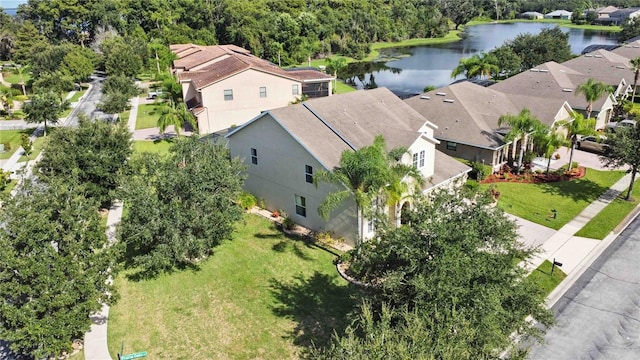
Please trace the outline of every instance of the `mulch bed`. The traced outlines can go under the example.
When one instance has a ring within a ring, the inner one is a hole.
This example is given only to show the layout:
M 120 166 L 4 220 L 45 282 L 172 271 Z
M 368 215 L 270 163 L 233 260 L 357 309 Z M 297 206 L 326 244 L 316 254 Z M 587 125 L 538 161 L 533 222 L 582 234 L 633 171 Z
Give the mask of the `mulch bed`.
M 530 172 L 517 175 L 510 172 L 497 173 L 488 176 L 480 182 L 484 184 L 506 182 L 529 183 L 544 183 L 564 181 L 570 181 L 584 177 L 586 173 L 586 168 L 581 166 L 580 167 L 573 169 L 569 172 L 559 174 L 551 172 L 547 175 L 544 173 L 534 173 Z

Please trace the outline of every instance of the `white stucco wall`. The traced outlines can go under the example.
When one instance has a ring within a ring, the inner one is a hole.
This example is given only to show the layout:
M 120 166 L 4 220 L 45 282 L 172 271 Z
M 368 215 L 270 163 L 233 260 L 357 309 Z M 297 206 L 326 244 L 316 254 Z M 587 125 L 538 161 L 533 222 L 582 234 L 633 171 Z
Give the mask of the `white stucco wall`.
M 316 160 L 269 115 L 265 113 L 264 117 L 242 129 L 228 138 L 231 155 L 240 158 L 247 166 L 247 179 L 245 183 L 245 189 L 264 202 L 266 207 L 271 210 L 284 210 L 298 224 L 316 231 L 330 230 L 335 236 L 345 238 L 349 244 L 354 245 L 357 234 L 357 221 L 355 204 L 352 199 L 345 201 L 344 205 L 332 212 L 329 221 L 324 221 L 319 215 L 317 211 L 318 206 L 325 200 L 327 194 L 337 189 L 327 184 L 320 184 L 317 188 L 312 184 L 306 182 L 305 165 L 310 165 L 315 173 L 323 169 L 322 165 Z M 296 214 L 295 201 L 295 194 L 306 197 L 306 218 Z M 258 165 L 251 163 L 251 148 L 257 149 Z
M 297 84 L 300 95 L 302 91 L 302 84 L 296 81 L 254 70 L 249 69 L 229 78 L 201 89 L 202 101 L 208 115 L 203 117 L 205 124 L 200 124 L 200 133 L 205 134 L 225 129 L 233 125 L 241 125 L 258 115 L 263 111 L 285 106 L 296 99 L 292 92 L 292 85 Z M 233 100 L 224 100 L 224 90 L 233 90 Z M 266 87 L 266 97 L 260 97 L 260 87 Z

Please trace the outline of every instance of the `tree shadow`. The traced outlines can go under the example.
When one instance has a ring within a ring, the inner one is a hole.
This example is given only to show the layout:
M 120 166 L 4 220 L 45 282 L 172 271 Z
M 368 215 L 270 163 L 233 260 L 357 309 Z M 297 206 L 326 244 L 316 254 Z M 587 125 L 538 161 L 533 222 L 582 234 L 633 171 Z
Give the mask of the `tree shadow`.
M 569 198 L 574 201 L 583 201 L 592 202 L 609 189 L 600 185 L 590 180 L 584 178 L 579 180 L 569 181 L 564 181 L 539 184 L 542 192 L 555 196 L 559 196 Z
M 315 271 L 309 278 L 299 274 L 291 281 L 285 281 L 274 279 L 270 280 L 270 290 L 276 300 L 276 304 L 272 306 L 273 313 L 277 316 L 288 318 L 297 323 L 288 336 L 292 339 L 295 345 L 304 347 L 308 350 L 315 348 L 322 348 L 328 346 L 334 332 L 341 334 L 349 323 L 347 315 L 354 309 L 360 294 L 359 290 L 353 285 L 341 286 L 336 283 L 337 273 L 332 276 Z

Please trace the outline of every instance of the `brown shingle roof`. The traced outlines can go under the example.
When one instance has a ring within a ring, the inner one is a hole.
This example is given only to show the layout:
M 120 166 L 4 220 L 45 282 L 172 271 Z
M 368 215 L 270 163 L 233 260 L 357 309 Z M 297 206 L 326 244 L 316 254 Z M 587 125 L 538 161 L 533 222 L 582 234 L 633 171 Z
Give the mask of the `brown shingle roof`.
M 640 56 L 640 40 L 636 40 L 636 41 L 622 45 L 619 47 L 611 51 L 616 54 L 627 58 L 628 59 L 633 59 Z
M 622 79 L 625 79 L 627 83 L 633 82 L 634 72 L 630 67 L 629 59 L 623 56 L 607 50 L 600 49 L 562 63 L 562 65 L 572 69 L 589 77 L 613 86 L 617 87 Z
M 432 177 L 429 182 L 433 186 L 438 185 L 456 176 L 469 171 L 471 169 L 466 165 L 449 156 L 438 150 L 435 150 L 435 156 L 434 173 Z

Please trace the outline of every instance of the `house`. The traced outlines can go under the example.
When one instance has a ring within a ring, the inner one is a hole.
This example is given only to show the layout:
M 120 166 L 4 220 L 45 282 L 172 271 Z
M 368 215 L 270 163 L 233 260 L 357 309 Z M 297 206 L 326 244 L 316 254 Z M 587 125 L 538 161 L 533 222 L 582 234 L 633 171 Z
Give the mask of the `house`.
M 414 164 L 426 181 L 423 190 L 427 192 L 437 188 L 452 186 L 459 180 L 464 181 L 469 167 L 437 151 L 434 146 L 439 142 L 432 136 L 437 127 L 422 116 L 385 88 L 363 90 L 329 97 L 313 99 L 302 103 L 265 111 L 250 121 L 226 135 L 231 155 L 243 159 L 247 167 L 246 190 L 263 200 L 268 209 L 281 209 L 291 216 L 296 223 L 316 231 L 329 231 L 353 244 L 355 239 L 360 237 L 367 238 L 374 234 L 373 224 L 365 219 L 359 224 L 354 199 L 349 199 L 339 208 L 333 211 L 328 221 L 320 217 L 317 210 L 328 194 L 339 189 L 334 185 L 324 183 L 314 186 L 313 175 L 320 171 L 330 171 L 338 167 L 343 151 L 353 151 L 372 144 L 377 135 L 383 135 L 389 150 L 400 147 L 409 149 L 400 160 L 406 164 Z M 411 207 L 411 200 L 406 198 L 388 209 L 391 224 L 400 224 L 403 212 Z
M 519 15 L 519 18 L 527 19 L 532 20 L 542 19 L 544 18 L 544 14 L 538 12 L 532 11 L 527 11 L 529 12 L 524 12 Z
M 601 16 L 595 21 L 603 25 L 622 25 L 626 20 L 630 19 L 634 19 L 640 15 L 640 8 L 636 7 L 632 8 L 619 9 L 612 11 L 606 13 Z
M 617 102 L 613 94 L 606 94 L 592 104 L 591 114 L 585 114 L 588 104 L 583 95 L 576 92 L 578 86 L 586 82 L 590 76 L 558 63 L 551 61 L 492 85 L 490 88 L 502 93 L 532 97 L 547 101 L 558 99 L 565 101 L 575 110 L 585 115 L 596 119 L 596 129 L 604 129 L 611 118 L 614 106 Z
M 556 10 L 551 12 L 544 15 L 545 20 L 546 19 L 556 19 L 567 20 L 571 20 L 572 16 L 572 13 L 568 11 L 564 10 Z
M 578 72 L 588 77 L 604 83 L 613 87 L 615 99 L 621 99 L 626 98 L 634 79 L 635 71 L 631 68 L 630 59 L 611 51 L 600 49 L 564 62 L 560 64 Z
M 247 50 L 234 45 L 201 46 L 190 44 L 176 44 L 169 47 L 177 58 L 173 63 L 173 69 L 182 86 L 183 98 L 190 111 L 196 116 L 200 134 L 208 134 L 242 124 L 266 110 L 284 106 L 305 97 L 310 98 L 328 96 L 332 93 L 331 84 L 332 76 L 314 69 L 283 69 L 267 61 L 254 56 Z
M 624 44 L 620 46 L 615 49 L 611 50 L 612 53 L 622 56 L 630 60 L 635 58 L 640 57 L 640 37 L 631 39 Z
M 500 117 L 507 114 L 518 115 L 524 107 L 528 109 L 540 120 L 550 127 L 558 121 L 571 119 L 572 110 L 568 103 L 561 99 L 543 99 L 515 94 L 507 94 L 468 82 L 460 82 L 405 100 L 408 105 L 438 126 L 433 136 L 439 141 L 435 148 L 448 155 L 489 165 L 496 171 L 506 162 L 514 160 L 518 144 L 514 145 L 504 139 L 509 129 L 498 125 Z

